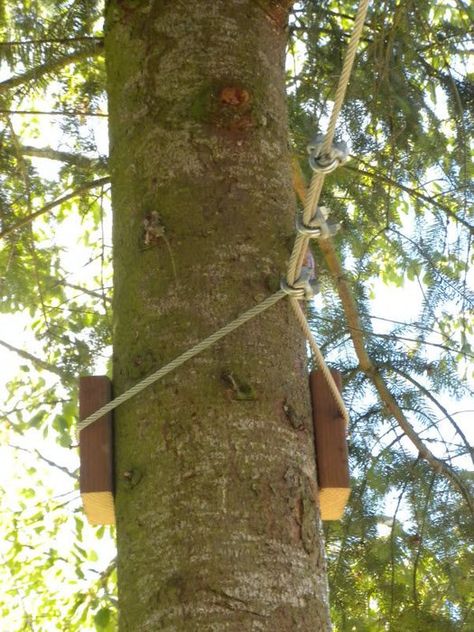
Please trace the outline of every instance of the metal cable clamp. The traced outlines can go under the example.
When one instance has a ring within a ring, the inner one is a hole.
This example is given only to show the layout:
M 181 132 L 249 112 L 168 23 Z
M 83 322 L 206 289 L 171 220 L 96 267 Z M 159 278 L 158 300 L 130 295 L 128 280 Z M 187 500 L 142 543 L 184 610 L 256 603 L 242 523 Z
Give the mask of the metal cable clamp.
M 295 223 L 297 232 L 309 238 L 317 238 L 326 239 L 335 235 L 341 227 L 339 223 L 328 223 L 326 221 L 330 211 L 327 207 L 321 206 L 323 207 L 317 207 L 315 213 L 308 224 L 305 224 L 301 216 L 297 214 Z
M 347 144 L 343 141 L 333 143 L 330 149 L 327 153 L 321 154 L 325 138 L 323 134 L 317 133 L 307 145 L 307 150 L 309 157 L 309 163 L 313 171 L 325 174 L 331 173 L 339 166 L 348 160 L 349 156 Z
M 280 286 L 283 291 L 290 296 L 296 299 L 310 301 L 320 290 L 320 284 L 314 277 L 314 271 L 308 267 L 303 267 L 299 276 L 292 285 L 284 278 L 281 279 Z

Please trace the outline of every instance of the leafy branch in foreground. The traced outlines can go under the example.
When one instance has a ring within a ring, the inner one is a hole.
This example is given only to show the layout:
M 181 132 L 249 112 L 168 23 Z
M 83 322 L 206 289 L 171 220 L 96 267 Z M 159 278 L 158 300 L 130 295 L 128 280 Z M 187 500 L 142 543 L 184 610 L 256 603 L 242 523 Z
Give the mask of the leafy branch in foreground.
M 103 43 L 100 41 L 94 41 L 92 45 L 66 55 L 52 59 L 36 67 L 29 69 L 23 73 L 0 82 L 0 94 L 5 93 L 19 86 L 27 84 L 30 82 L 35 82 L 46 75 L 52 75 L 68 65 L 81 61 L 89 57 L 99 55 L 103 50 Z
M 31 223 L 35 219 L 49 212 L 70 200 L 75 198 L 92 189 L 104 186 L 110 182 L 110 177 L 103 177 L 84 184 L 77 189 L 59 198 L 48 203 L 36 211 L 21 219 L 16 223 L 0 232 L 0 238 L 4 238 L 15 232 L 19 229 Z
M 322 252 L 335 284 L 343 307 L 347 322 L 347 327 L 352 339 L 359 363 L 360 368 L 374 384 L 384 404 L 397 421 L 404 432 L 410 439 L 422 458 L 426 459 L 436 473 L 441 473 L 454 483 L 457 489 L 461 492 L 474 516 L 474 503 L 469 491 L 460 477 L 453 469 L 442 460 L 434 456 L 415 430 L 413 426 L 403 412 L 396 399 L 392 394 L 376 365 L 370 357 L 367 351 L 361 322 L 356 302 L 345 272 L 342 266 L 331 239 L 320 240 L 318 244 Z M 304 198 L 300 201 L 304 204 Z

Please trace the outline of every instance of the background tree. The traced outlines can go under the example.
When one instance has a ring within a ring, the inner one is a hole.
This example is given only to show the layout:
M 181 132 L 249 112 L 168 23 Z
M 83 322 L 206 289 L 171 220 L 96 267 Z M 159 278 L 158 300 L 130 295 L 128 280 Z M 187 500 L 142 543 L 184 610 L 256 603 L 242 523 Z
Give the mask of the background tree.
M 468 576 L 472 565 L 472 506 L 467 458 L 472 455 L 461 414 L 468 394 L 472 351 L 472 293 L 469 282 L 472 230 L 472 165 L 468 142 L 472 127 L 473 87 L 465 65 L 472 46 L 469 9 L 461 1 L 446 5 L 390 1 L 371 8 L 338 132 L 350 142 L 353 159 L 326 180 L 323 200 L 343 227 L 332 244 L 314 250 L 323 289 L 313 312 L 313 328 L 329 360 L 345 374 L 345 398 L 351 410 L 351 457 L 354 488 L 344 522 L 325 527 L 333 617 L 337 629 L 469 630 L 473 625 Z M 1 160 L 0 214 L 2 242 L 0 256 L 3 323 L 12 312 L 16 323 L 27 327 L 22 341 L 2 333 L 0 343 L 18 363 L 18 372 L 7 384 L 8 394 L 2 408 L 2 444 L 12 446 L 1 463 L 18 478 L 6 478 L 2 496 L 2 616 L 8 629 L 115 629 L 115 573 L 108 531 L 85 526 L 75 490 L 75 436 L 77 374 L 103 371 L 110 356 L 111 301 L 108 172 L 104 135 L 106 108 L 102 34 L 102 7 L 95 2 L 5 3 L 2 9 Z M 355 11 L 353 2 L 304 2 L 295 4 L 289 27 L 288 94 L 292 149 L 304 170 L 305 145 L 319 121 L 323 130 Z M 271 241 L 268 227 L 258 239 L 268 261 L 255 274 L 256 254 L 242 252 L 231 285 L 226 261 L 215 273 L 216 326 L 227 319 L 232 302 L 238 312 L 265 295 L 259 274 L 275 280 L 284 268 L 284 252 Z M 200 306 L 187 319 L 196 323 L 193 342 L 209 331 L 200 320 L 201 301 L 184 287 L 195 277 L 179 274 L 190 267 L 189 255 L 172 245 L 187 228 L 170 210 L 186 200 L 182 190 L 160 208 L 184 297 Z M 171 290 L 175 281 L 169 252 L 164 244 L 145 253 L 159 268 L 156 285 Z M 409 291 L 413 307 L 408 315 L 387 313 L 376 300 L 386 286 L 403 298 Z M 205 391 L 196 387 L 200 398 L 215 396 L 220 374 L 200 359 L 195 372 L 212 374 Z M 160 359 L 144 358 L 127 381 L 153 370 Z M 163 344 L 168 358 L 188 343 L 183 334 Z M 229 390 L 228 408 L 237 408 L 234 381 L 224 380 L 222 391 Z M 208 105 L 202 92 L 192 116 L 201 121 Z M 253 379 L 257 399 L 244 404 L 258 408 L 266 387 Z M 290 220 L 284 220 L 278 237 L 291 238 Z M 247 351 L 248 330 L 233 341 Z M 281 175 L 285 178 L 284 140 L 280 138 Z M 256 141 L 254 168 L 266 149 Z M 164 39 L 160 57 L 166 58 L 169 41 Z M 71 257 L 71 239 L 82 247 Z M 172 169 L 176 155 L 158 169 Z M 178 120 L 175 102 L 169 119 Z M 265 16 L 266 3 L 254 3 Z M 170 128 L 179 136 L 179 125 Z

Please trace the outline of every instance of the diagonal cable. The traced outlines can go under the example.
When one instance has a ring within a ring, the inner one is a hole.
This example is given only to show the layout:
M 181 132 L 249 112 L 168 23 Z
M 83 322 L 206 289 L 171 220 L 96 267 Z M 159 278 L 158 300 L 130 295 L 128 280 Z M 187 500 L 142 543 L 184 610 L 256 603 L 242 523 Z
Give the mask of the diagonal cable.
M 340 392 L 332 375 L 325 361 L 321 351 L 312 333 L 305 315 L 297 299 L 290 297 L 290 302 L 299 323 L 304 332 L 313 353 L 320 368 L 323 373 L 329 387 L 347 427 L 349 424 L 349 415 Z
M 82 430 L 139 393 L 172 371 L 211 346 L 216 342 L 235 330 L 242 325 L 272 306 L 287 295 L 283 290 L 280 290 L 252 308 L 243 313 L 237 318 L 226 325 L 180 355 L 170 362 L 136 384 L 125 392 L 112 400 L 92 414 L 78 423 L 77 430 L 78 433 Z

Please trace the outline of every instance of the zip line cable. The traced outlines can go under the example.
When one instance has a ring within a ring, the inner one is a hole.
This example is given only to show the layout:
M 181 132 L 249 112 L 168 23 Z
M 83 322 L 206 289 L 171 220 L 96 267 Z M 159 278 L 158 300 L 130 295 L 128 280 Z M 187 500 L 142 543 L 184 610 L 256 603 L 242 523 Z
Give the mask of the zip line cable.
M 349 424 L 349 415 L 340 392 L 321 351 L 312 333 L 307 319 L 298 301 L 290 296 L 290 302 L 299 323 L 306 337 L 317 362 L 323 374 L 344 420 L 347 428 Z
M 350 38 L 337 88 L 333 107 L 327 132 L 324 138 L 321 150 L 322 155 L 329 153 L 334 138 L 336 123 L 341 110 L 352 70 L 358 44 L 360 40 L 368 8 L 369 0 L 361 0 L 358 9 L 354 24 L 354 28 Z M 314 172 L 305 200 L 303 215 L 304 224 L 308 225 L 317 207 L 326 175 L 325 173 Z M 298 233 L 288 265 L 288 280 L 292 285 L 300 273 L 304 256 L 309 243 L 309 238 Z

